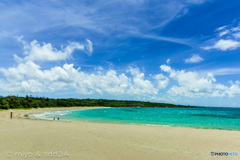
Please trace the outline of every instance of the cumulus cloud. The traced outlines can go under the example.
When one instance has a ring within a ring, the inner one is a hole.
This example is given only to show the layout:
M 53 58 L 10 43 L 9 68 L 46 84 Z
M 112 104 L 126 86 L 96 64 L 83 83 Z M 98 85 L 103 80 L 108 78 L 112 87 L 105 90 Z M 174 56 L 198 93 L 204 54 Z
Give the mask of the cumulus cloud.
M 221 39 L 218 41 L 212 46 L 203 47 L 203 49 L 207 50 L 214 49 L 223 50 L 221 51 L 233 50 L 238 49 L 236 48 L 240 47 L 240 42 L 233 40 L 227 40 Z
M 136 97 L 148 97 L 157 100 L 163 99 L 159 95 L 159 90 L 166 88 L 169 84 L 170 79 L 177 81 L 177 85 L 170 86 L 170 89 L 167 91 L 169 100 L 176 95 L 192 97 L 220 97 L 227 96 L 232 97 L 240 95 L 240 82 L 232 83 L 230 87 L 217 83 L 212 73 L 204 76 L 201 75 L 196 72 L 187 72 L 183 70 L 176 70 L 167 65 L 161 65 L 160 67 L 161 71 L 169 74 L 169 77 L 161 73 L 151 76 L 147 76 L 136 67 L 130 67 L 124 72 L 118 72 L 113 69 L 105 70 L 101 67 L 96 68 L 93 73 L 88 73 L 83 71 L 79 68 L 74 67 L 74 64 L 68 64 L 66 63 L 62 66 L 57 66 L 47 69 L 42 69 L 40 65 L 36 62 L 43 61 L 65 60 L 77 49 L 85 51 L 89 55 L 91 55 L 93 51 L 93 46 L 91 41 L 87 39 L 85 44 L 81 44 L 77 42 L 71 42 L 66 46 L 59 49 L 54 48 L 51 43 L 47 43 L 40 44 L 35 40 L 29 43 L 19 38 L 18 40 L 22 42 L 25 57 L 21 58 L 15 55 L 15 59 L 19 61 L 19 65 L 8 68 L 0 68 L 0 71 L 6 79 L 0 79 L 0 90 L 16 93 L 16 92 L 27 93 L 54 92 L 68 90 L 74 91 L 82 95 L 99 94 L 124 95 L 130 95 Z M 191 58 L 184 60 L 188 63 L 196 63 L 203 60 L 200 56 L 195 54 Z M 170 59 L 166 61 L 169 63 Z
M 114 70 L 110 70 L 103 73 L 101 70 L 94 74 L 87 73 L 83 71 L 79 68 L 74 68 L 74 64 L 65 64 L 61 67 L 57 66 L 44 70 L 38 65 L 31 61 L 26 61 L 28 62 L 20 63 L 17 67 L 7 68 L 9 69 L 0 68 L 0 70 L 6 78 L 6 81 L 1 81 L 0 89 L 7 91 L 18 92 L 23 92 L 27 93 L 32 92 L 54 92 L 60 90 L 68 90 L 73 89 L 78 93 L 86 95 L 95 93 L 102 94 L 106 93 L 114 95 L 154 95 L 158 94 L 158 87 L 155 87 L 151 81 L 146 79 L 144 73 L 140 72 L 139 68 L 130 68 L 124 73 L 118 73 Z M 159 81 L 164 81 L 164 77 L 157 76 Z M 162 89 L 165 84 L 160 84 Z M 128 77 L 127 74 L 131 74 Z
M 234 50 L 238 49 L 240 46 L 240 26 L 240 22 L 239 24 L 237 20 L 231 24 L 220 27 L 216 29 L 217 35 L 218 36 L 210 41 L 213 41 L 213 44 L 209 44 L 204 47 L 201 47 L 205 50 L 210 50 L 215 49 L 223 51 Z
M 228 88 L 226 92 L 227 92 L 227 94 L 231 97 L 239 96 L 240 94 L 240 85 L 239 87 L 240 83 L 239 81 L 234 82 L 236 83 L 232 83 L 231 87 Z
M 171 71 L 172 73 L 172 70 L 170 66 L 165 65 L 161 65 L 160 68 L 162 71 L 170 73 Z
M 227 96 L 232 97 L 240 95 L 240 82 L 231 83 L 230 87 L 216 82 L 215 77 L 210 73 L 203 76 L 196 72 L 187 72 L 183 70 L 176 70 L 166 65 L 161 65 L 160 67 L 162 71 L 169 74 L 168 76 L 161 73 L 148 77 L 136 67 L 131 67 L 123 73 L 119 73 L 112 69 L 106 71 L 101 68 L 94 73 L 87 73 L 81 70 L 81 68 L 77 68 L 72 64 L 65 64 L 62 66 L 56 66 L 49 69 L 43 69 L 33 61 L 19 63 L 16 67 L 11 67 L 7 69 L 3 68 L 0 68 L 0 72 L 5 76 L 6 80 L 0 80 L 0 90 L 16 93 L 17 92 L 26 93 L 55 92 L 67 90 L 74 91 L 79 94 L 84 95 L 100 94 L 101 95 L 108 94 L 117 96 L 118 95 L 129 95 L 135 97 L 149 97 L 145 100 L 157 100 L 170 99 L 176 96 L 197 97 L 222 97 Z M 174 80 L 178 83 L 173 85 L 168 89 L 167 94 L 164 91 L 163 96 L 159 98 L 160 90 L 166 88 L 169 84 L 170 79 Z
M 233 84 L 229 87 L 216 82 L 216 80 L 213 75 L 213 74 L 209 73 L 204 76 L 200 75 L 196 72 L 187 72 L 183 70 L 175 70 L 170 67 L 171 66 L 161 65 L 160 67 L 162 71 L 166 72 L 170 74 L 169 77 L 177 81 L 178 85 L 174 85 L 168 90 L 168 94 L 172 95 L 176 95 L 190 97 L 222 97 L 227 95 L 231 97 L 235 96 L 240 95 L 240 89 L 239 84 Z
M 20 63 L 15 67 L 11 67 L 7 69 L 3 68 L 0 68 L 0 72 L 5 76 L 5 80 L 0 80 L 0 89 L 11 92 L 21 92 L 25 93 L 38 92 L 54 92 L 60 90 L 75 90 L 77 93 L 86 95 L 96 93 L 101 94 L 105 93 L 115 95 L 154 95 L 158 94 L 158 91 L 166 86 L 168 82 L 168 78 L 158 75 L 151 79 L 153 80 L 157 80 L 158 86 L 154 86 L 151 80 L 146 79 L 144 74 L 136 66 L 135 68 L 131 67 L 124 73 L 118 73 L 112 69 L 106 71 L 101 67 L 96 68 L 96 73 L 88 73 L 83 71 L 79 68 L 74 68 L 74 64 L 65 64 L 62 66 L 56 66 L 49 69 L 43 69 L 36 63 L 40 61 L 50 61 L 65 60 L 72 54 L 75 49 L 83 50 L 89 55 L 91 55 L 93 51 L 93 45 L 91 41 L 87 39 L 84 45 L 77 42 L 70 42 L 67 46 L 60 49 L 56 49 L 49 43 L 40 44 L 35 40 L 29 43 L 21 39 L 23 38 L 18 36 L 18 41 L 22 42 L 25 57 L 21 58 L 15 55 L 14 58 Z
M 185 59 L 185 63 L 198 63 L 204 60 L 202 59 L 204 58 L 202 58 L 198 55 L 197 54 L 193 54 L 192 57 L 191 57 L 187 59 Z
M 158 93 L 158 89 L 155 88 L 151 82 L 151 81 L 144 79 L 145 76 L 144 73 L 141 73 L 138 68 L 130 68 L 130 69 L 126 71 L 131 74 L 133 77 L 132 81 L 131 79 L 132 84 L 127 92 L 129 94 L 139 95 L 146 94 L 156 94 Z
M 24 56 L 24 58 L 20 58 L 20 57 L 14 54 L 14 59 L 19 62 L 24 61 L 52 61 L 65 60 L 69 58 L 74 51 L 75 50 L 81 50 L 85 51 L 88 55 L 91 55 L 93 51 L 92 41 L 91 43 L 91 41 L 87 39 L 86 41 L 86 45 L 81 44 L 77 42 L 69 42 L 69 44 L 65 47 L 61 47 L 61 49 L 54 48 L 51 43 L 44 43 L 44 41 L 41 45 L 37 40 L 33 40 L 33 41 L 29 43 L 23 40 L 22 37 L 18 37 L 17 40 L 23 44 Z
M 158 74 L 153 77 L 157 80 L 158 86 L 158 88 L 161 89 L 166 88 L 166 86 L 167 86 L 169 82 L 169 78 L 165 76 L 162 74 Z

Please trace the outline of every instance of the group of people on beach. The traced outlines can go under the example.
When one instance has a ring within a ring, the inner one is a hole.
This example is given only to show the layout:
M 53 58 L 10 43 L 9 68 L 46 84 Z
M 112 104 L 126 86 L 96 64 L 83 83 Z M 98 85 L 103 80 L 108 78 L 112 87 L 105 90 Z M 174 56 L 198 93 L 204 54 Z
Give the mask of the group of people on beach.
M 55 120 L 55 117 L 52 119 Z M 56 119 L 59 120 L 59 117 Z

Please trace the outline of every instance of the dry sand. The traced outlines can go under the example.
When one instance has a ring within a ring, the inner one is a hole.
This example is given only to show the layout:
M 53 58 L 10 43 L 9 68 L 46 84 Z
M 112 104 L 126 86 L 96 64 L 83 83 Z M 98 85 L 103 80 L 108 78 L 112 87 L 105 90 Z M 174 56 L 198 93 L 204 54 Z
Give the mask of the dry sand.
M 48 160 L 54 160 L 58 159 L 67 160 L 193 160 L 197 159 L 201 160 L 222 159 L 240 159 L 240 156 L 210 157 L 210 151 L 221 152 L 238 152 L 240 155 L 240 131 L 214 130 L 175 127 L 159 126 L 130 125 L 124 124 L 107 124 L 101 123 L 79 122 L 48 121 L 44 120 L 33 120 L 24 118 L 24 114 L 54 110 L 62 110 L 62 108 L 46 108 L 44 109 L 18 110 L 13 110 L 15 118 L 11 119 L 9 117 L 11 110 L 0 112 L 0 160 L 13 160 L 24 159 L 33 160 L 37 159 Z

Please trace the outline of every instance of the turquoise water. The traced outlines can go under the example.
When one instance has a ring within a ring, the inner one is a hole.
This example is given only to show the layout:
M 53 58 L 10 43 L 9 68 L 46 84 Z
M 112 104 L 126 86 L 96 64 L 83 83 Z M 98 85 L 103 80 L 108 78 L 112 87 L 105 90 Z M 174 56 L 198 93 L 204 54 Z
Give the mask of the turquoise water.
M 123 107 L 119 108 L 110 108 L 90 109 L 82 110 L 60 111 L 46 112 L 44 113 L 31 115 L 35 118 L 46 119 L 51 119 L 59 117 L 60 120 L 83 121 L 99 122 L 116 123 L 124 123 L 152 125 L 158 125 L 179 126 L 183 127 L 206 128 L 220 129 L 235 130 L 240 130 L 240 108 L 177 108 L 167 108 L 145 107 Z

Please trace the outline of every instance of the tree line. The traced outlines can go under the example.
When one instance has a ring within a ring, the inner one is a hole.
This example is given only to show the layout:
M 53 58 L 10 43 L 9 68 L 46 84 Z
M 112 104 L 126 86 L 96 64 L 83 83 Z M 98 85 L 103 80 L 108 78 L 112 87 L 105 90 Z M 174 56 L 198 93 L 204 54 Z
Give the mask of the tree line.
M 28 96 L 22 97 L 14 96 L 0 97 L 0 109 L 21 109 L 36 108 L 57 107 L 63 107 L 84 106 L 90 106 L 94 107 L 95 106 L 116 107 L 190 107 L 192 106 L 178 105 L 163 103 L 158 103 L 148 102 L 138 101 L 118 100 L 97 99 L 76 99 L 72 98 L 64 99 L 57 99 L 42 97 L 36 97 L 30 96 L 26 95 Z

